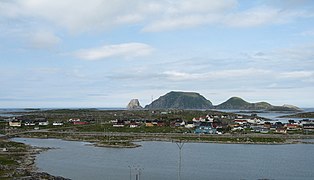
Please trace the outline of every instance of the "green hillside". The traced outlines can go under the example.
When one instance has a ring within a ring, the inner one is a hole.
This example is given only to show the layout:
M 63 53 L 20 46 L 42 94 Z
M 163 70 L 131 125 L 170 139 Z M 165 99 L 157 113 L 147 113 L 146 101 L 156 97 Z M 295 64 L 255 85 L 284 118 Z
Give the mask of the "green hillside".
M 170 108 L 177 109 L 208 109 L 213 107 L 212 103 L 204 97 L 198 93 L 192 92 L 178 92 L 172 91 L 162 96 L 145 107 L 145 108 L 150 109 L 172 109 Z

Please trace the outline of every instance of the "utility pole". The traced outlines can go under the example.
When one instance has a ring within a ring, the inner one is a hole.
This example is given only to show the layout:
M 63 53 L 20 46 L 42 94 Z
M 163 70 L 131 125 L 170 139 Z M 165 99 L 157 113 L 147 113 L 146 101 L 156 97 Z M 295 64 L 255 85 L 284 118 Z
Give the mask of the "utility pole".
M 143 168 L 140 168 L 139 166 L 134 169 L 137 171 L 137 172 L 135 176 L 136 180 L 140 180 L 141 176 L 141 175 Z
M 182 154 L 182 149 L 184 145 L 184 141 L 183 143 L 181 139 L 179 142 L 176 142 L 177 147 L 178 145 L 179 150 L 179 154 L 178 169 L 178 180 L 181 180 L 181 168 Z
M 131 166 L 130 165 L 128 166 L 130 171 L 129 172 L 129 180 L 133 179 L 132 178 L 132 175 L 131 177 L 132 173 Z

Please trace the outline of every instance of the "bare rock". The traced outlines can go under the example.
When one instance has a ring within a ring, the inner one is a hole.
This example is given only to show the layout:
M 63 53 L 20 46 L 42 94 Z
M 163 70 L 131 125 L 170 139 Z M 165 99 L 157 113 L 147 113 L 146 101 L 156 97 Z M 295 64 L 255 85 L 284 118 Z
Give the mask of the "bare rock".
M 129 110 L 133 110 L 142 109 L 143 108 L 140 104 L 140 103 L 138 99 L 133 99 L 128 103 L 127 108 Z

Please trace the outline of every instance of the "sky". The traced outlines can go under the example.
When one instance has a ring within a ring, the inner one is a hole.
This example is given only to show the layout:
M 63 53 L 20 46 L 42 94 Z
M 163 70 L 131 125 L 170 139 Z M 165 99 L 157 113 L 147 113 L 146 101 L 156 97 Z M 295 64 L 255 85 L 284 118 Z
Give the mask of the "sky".
M 139 100 L 143 106 L 147 104 L 170 91 L 181 91 L 198 92 L 216 105 L 221 103 L 234 96 L 241 97 L 250 102 L 266 101 L 274 105 L 292 104 L 301 107 L 314 107 L 314 1 L 310 0 L 146 0 L 32 0 L 0 0 L 0 108 L 53 107 L 125 107 L 130 100 L 135 98 Z

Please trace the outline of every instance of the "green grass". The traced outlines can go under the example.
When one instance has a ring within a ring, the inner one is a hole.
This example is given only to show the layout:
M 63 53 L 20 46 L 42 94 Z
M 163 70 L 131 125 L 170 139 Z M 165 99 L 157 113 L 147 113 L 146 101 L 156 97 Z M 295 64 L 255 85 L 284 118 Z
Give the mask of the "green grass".
M 0 155 L 0 164 L 3 165 L 17 165 L 17 162 L 13 159 L 15 158 L 8 155 Z
M 160 127 L 157 126 L 151 127 L 142 126 L 134 128 L 130 128 L 126 126 L 124 127 L 114 127 L 110 124 L 102 125 L 98 125 L 94 124 L 92 125 L 87 125 L 75 126 L 75 129 L 80 132 L 116 132 L 135 133 L 179 133 L 190 132 L 190 130 L 185 128 L 173 128 L 168 126 Z

